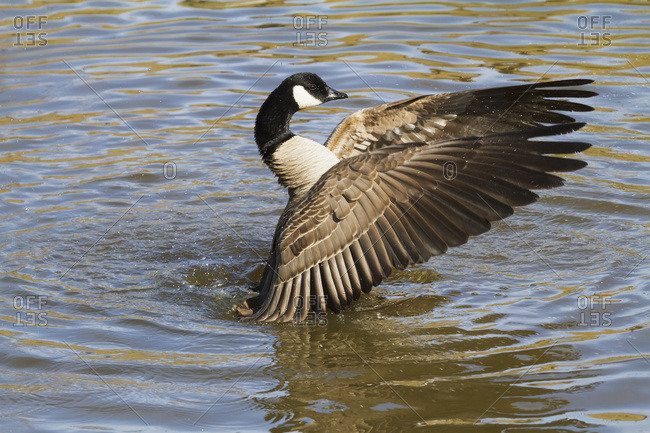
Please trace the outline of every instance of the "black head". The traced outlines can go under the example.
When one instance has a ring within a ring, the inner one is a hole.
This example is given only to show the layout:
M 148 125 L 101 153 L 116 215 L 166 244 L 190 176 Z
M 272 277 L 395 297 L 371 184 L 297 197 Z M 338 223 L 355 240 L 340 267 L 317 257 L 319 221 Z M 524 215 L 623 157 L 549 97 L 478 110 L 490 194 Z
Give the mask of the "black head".
M 335 90 L 328 86 L 318 75 L 308 72 L 305 72 L 292 75 L 285 79 L 278 88 L 290 94 L 298 109 L 301 109 L 318 105 L 333 100 L 347 98 L 347 94 Z
M 333 100 L 347 98 L 347 94 L 331 89 L 317 74 L 306 72 L 292 75 L 285 79 L 268 97 L 261 107 L 256 119 L 255 130 L 255 138 L 261 153 L 266 160 L 271 156 L 277 146 L 288 139 L 293 135 L 289 128 L 289 122 L 294 113 L 301 109 L 322 104 Z

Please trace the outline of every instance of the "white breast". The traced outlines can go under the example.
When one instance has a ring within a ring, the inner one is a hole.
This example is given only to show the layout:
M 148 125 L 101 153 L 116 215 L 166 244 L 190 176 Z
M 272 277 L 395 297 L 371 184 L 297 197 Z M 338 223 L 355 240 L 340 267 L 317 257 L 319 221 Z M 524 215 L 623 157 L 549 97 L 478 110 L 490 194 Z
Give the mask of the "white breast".
M 271 167 L 278 177 L 281 184 L 290 189 L 291 194 L 301 194 L 306 193 L 317 180 L 330 168 L 340 161 L 334 154 L 334 153 L 324 146 L 314 141 L 298 136 L 294 136 L 279 146 L 274 153 L 271 163 Z

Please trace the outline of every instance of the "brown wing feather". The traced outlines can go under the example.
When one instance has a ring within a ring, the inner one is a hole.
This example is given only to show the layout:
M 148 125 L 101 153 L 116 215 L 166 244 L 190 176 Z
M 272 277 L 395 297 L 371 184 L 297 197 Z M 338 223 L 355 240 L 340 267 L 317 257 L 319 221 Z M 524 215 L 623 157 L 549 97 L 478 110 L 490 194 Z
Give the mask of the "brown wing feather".
M 411 264 L 424 262 L 432 256 L 444 253 L 448 247 L 464 244 L 470 237 L 489 230 L 491 222 L 512 214 L 512 207 L 532 203 L 537 197 L 530 188 L 548 188 L 561 185 L 562 179 L 546 172 L 576 170 L 586 164 L 579 160 L 545 156 L 544 153 L 575 153 L 589 148 L 588 143 L 530 140 L 536 137 L 567 133 L 582 127 L 580 122 L 477 137 L 451 140 L 434 145 L 413 143 L 391 146 L 364 153 L 340 162 L 324 174 L 305 197 L 289 204 L 278 224 L 272 255 L 263 278 L 259 296 L 249 300 L 249 311 L 241 311 L 245 317 L 263 321 L 304 320 L 309 308 L 321 313 L 326 305 L 337 313 L 389 275 L 394 267 L 402 269 Z M 444 165 L 449 161 L 456 161 L 455 177 L 446 176 Z
M 593 107 L 573 102 L 547 98 L 591 97 L 596 93 L 577 89 L 566 89 L 565 87 L 585 85 L 593 81 L 584 79 L 572 79 L 504 87 L 420 96 L 361 110 L 350 115 L 339 124 L 327 140 L 326 146 L 342 159 L 370 150 L 401 143 L 416 142 L 430 143 L 460 137 L 480 136 L 491 133 L 519 130 L 549 124 L 574 122 L 573 117 L 555 111 L 592 111 Z

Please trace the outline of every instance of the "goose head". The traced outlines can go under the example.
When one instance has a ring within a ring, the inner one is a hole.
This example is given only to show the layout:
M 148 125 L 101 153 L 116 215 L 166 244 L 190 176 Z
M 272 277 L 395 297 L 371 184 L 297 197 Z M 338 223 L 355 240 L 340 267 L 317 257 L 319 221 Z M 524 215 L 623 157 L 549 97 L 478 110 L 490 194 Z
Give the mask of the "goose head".
M 298 110 L 319 105 L 326 102 L 334 100 L 348 98 L 347 94 L 338 91 L 328 86 L 317 74 L 306 72 L 292 75 L 283 82 L 280 87 L 284 85 L 286 89 L 290 91 Z
M 262 105 L 257 116 L 255 126 L 255 138 L 261 154 L 266 160 L 279 144 L 287 140 L 293 136 L 289 128 L 289 122 L 294 113 L 300 110 L 334 100 L 348 98 L 347 94 L 337 91 L 326 84 L 317 74 L 309 72 L 295 73 L 288 77 L 270 94 Z

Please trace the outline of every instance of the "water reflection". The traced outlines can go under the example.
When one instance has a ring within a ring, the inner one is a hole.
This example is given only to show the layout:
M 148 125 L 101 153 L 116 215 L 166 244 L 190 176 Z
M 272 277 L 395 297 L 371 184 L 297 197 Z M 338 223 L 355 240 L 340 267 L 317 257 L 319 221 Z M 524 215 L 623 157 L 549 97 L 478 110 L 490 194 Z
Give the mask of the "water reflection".
M 419 314 L 409 320 L 385 316 L 377 319 L 374 314 L 361 314 L 333 320 L 324 327 L 277 327 L 276 374 L 281 374 L 286 387 L 278 405 L 279 409 L 293 414 L 292 419 L 273 431 L 318 431 L 334 429 L 342 423 L 356 431 L 391 429 L 398 425 L 405 430 L 424 425 L 470 426 L 476 424 L 496 431 L 504 426 L 523 422 L 541 425 L 588 426 L 587 423 L 571 420 L 560 421 L 557 415 L 571 410 L 564 385 L 591 382 L 587 387 L 594 387 L 595 371 L 577 371 L 560 367 L 580 359 L 580 352 L 567 343 L 544 339 L 526 329 L 505 332 L 471 329 L 423 320 Z

